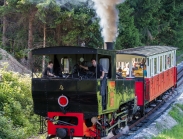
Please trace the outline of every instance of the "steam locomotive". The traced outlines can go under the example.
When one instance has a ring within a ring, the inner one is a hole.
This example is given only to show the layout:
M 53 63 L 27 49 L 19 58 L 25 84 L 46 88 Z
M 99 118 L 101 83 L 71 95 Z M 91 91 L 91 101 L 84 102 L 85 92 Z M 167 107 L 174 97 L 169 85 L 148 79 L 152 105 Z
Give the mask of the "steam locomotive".
M 34 59 L 34 63 L 38 68 L 33 69 L 32 88 L 32 96 L 34 104 L 34 112 L 47 120 L 47 127 L 48 139 L 53 137 L 66 138 L 101 138 L 106 136 L 109 132 L 116 134 L 119 128 L 126 128 L 128 124 L 133 118 L 142 116 L 146 113 L 146 109 L 153 103 L 162 97 L 166 91 L 176 86 L 177 79 L 176 78 L 176 48 L 168 46 L 146 46 L 120 50 L 113 50 L 113 44 L 109 42 L 110 43 L 106 43 L 108 49 L 97 49 L 85 47 L 66 46 L 41 48 L 32 50 L 32 54 Z M 58 69 L 62 69 L 62 74 L 63 75 L 51 78 L 43 78 L 38 75 L 39 65 L 41 68 L 41 64 L 36 64 L 39 61 L 37 57 L 54 61 L 53 73 L 58 74 Z M 95 58 L 97 62 L 103 66 L 105 73 L 105 79 L 97 79 L 97 75 L 82 69 L 78 65 L 78 63 L 87 66 L 91 66 L 91 58 Z

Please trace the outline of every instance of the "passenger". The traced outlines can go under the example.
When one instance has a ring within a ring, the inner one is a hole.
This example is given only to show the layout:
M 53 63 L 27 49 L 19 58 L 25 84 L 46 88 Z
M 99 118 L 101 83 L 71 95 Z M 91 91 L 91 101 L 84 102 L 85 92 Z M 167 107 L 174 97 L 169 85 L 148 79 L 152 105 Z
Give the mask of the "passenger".
M 137 63 L 134 63 L 132 70 L 138 70 Z
M 119 67 L 118 72 L 121 73 L 122 71 L 121 67 Z
M 95 59 L 93 58 L 91 59 L 92 65 L 91 67 L 87 67 L 80 65 L 79 66 L 84 69 L 87 70 L 92 71 L 90 72 L 96 73 L 96 66 L 97 68 L 97 78 L 99 78 L 103 79 L 105 74 L 104 71 L 103 67 L 101 66 L 103 65 L 97 64 L 97 63 Z
M 134 77 L 135 77 L 134 69 L 132 67 L 131 76 Z
M 45 69 L 43 73 L 43 77 L 57 77 L 52 73 L 53 69 L 52 71 L 53 67 L 53 62 L 51 61 L 49 61 L 48 65 Z
M 126 68 L 125 66 L 124 71 L 126 71 L 126 74 L 128 77 L 129 73 L 129 66 L 130 65 L 126 64 Z
M 144 77 L 147 77 L 147 74 L 146 65 L 144 65 L 143 73 Z
M 170 68 L 170 57 L 167 57 L 167 68 Z
M 140 64 L 141 69 L 145 64 L 146 62 L 144 58 L 143 58 Z

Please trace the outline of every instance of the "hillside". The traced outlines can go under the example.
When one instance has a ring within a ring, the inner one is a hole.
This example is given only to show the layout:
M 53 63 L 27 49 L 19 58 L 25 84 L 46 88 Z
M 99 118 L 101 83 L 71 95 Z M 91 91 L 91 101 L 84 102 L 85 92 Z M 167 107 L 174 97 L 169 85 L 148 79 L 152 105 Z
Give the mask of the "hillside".
M 7 70 L 10 71 L 19 72 L 21 74 L 25 74 L 25 73 L 27 74 L 31 74 L 31 71 L 26 68 L 26 67 L 21 64 L 12 56 L 4 50 L 0 48 L 0 67 L 1 69 L 4 65 L 5 64 L 7 63 Z

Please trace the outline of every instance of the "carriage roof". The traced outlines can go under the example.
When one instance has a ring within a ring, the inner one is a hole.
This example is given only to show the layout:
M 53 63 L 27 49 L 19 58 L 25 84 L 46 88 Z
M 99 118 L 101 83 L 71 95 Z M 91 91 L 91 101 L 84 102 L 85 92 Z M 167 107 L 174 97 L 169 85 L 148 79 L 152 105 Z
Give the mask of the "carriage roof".
M 56 46 L 52 47 L 40 48 L 32 50 L 32 54 L 35 55 L 42 55 L 46 54 L 44 55 L 60 54 L 95 54 L 106 53 L 107 51 L 103 49 L 98 49 L 86 47 L 76 46 L 57 46 L 55 47 Z
M 74 46 L 55 46 L 57 47 L 52 47 L 40 48 L 32 50 L 32 54 L 35 55 L 42 55 L 59 54 L 98 54 L 103 53 L 108 54 L 106 53 L 110 51 L 108 51 L 103 49 L 98 49 L 86 47 Z M 176 47 L 166 46 L 141 46 L 143 47 L 138 47 L 125 49 L 121 50 L 116 50 L 116 54 L 121 54 L 134 55 L 146 57 L 158 54 L 163 53 L 170 51 L 176 50 L 177 49 Z
M 135 55 L 147 57 L 158 54 L 163 53 L 170 51 L 176 50 L 177 49 L 176 47 L 166 46 L 141 46 L 143 47 L 127 48 L 129 49 L 118 50 L 117 49 L 116 54 L 120 54 Z

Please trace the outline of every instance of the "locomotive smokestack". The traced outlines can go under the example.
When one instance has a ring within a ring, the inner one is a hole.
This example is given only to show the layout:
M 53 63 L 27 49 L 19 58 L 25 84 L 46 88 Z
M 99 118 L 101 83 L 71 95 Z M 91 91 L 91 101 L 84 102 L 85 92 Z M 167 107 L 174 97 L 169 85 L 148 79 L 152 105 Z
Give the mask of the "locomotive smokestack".
M 114 43 L 112 42 L 105 42 L 106 48 L 108 50 L 114 50 Z

